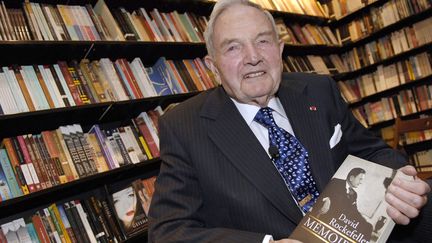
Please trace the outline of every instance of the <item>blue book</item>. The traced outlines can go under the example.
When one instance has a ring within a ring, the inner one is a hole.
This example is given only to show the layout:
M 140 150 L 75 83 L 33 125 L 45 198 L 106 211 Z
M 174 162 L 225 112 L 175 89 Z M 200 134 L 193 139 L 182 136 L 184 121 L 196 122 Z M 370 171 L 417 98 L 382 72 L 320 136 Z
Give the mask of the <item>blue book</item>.
M 161 76 L 167 84 L 170 89 L 172 94 L 178 94 L 183 93 L 181 87 L 173 73 L 171 72 L 166 60 L 165 57 L 160 57 L 156 63 L 155 63 L 154 67 L 160 72 Z
M 155 89 L 157 94 L 157 96 L 171 95 L 173 93 L 170 87 L 163 76 L 162 72 L 160 71 L 163 60 L 163 57 L 162 57 L 158 59 L 158 60 L 154 65 L 146 70 L 149 76 L 151 83 Z
M 31 219 L 27 224 L 26 222 L 26 228 L 30 237 L 32 243 L 33 242 L 40 242 L 34 226 L 32 222 L 31 223 Z
M 12 195 L 9 186 L 7 182 L 7 179 L 2 167 L 1 165 L 0 168 L 0 196 L 3 202 L 4 201 L 12 198 Z
M 7 154 L 6 149 L 0 149 L 0 164 L 2 169 L 3 169 L 7 183 L 11 192 L 13 198 L 21 196 L 23 194 L 18 184 L 13 170 Z

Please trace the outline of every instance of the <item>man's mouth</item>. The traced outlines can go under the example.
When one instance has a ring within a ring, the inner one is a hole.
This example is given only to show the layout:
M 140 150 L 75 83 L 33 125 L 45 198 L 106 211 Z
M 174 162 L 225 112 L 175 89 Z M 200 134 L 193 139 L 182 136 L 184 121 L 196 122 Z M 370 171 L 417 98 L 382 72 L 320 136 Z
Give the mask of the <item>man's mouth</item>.
M 252 72 L 245 75 L 244 78 L 253 78 L 261 76 L 265 74 L 267 72 L 261 71 L 257 71 L 259 72 Z

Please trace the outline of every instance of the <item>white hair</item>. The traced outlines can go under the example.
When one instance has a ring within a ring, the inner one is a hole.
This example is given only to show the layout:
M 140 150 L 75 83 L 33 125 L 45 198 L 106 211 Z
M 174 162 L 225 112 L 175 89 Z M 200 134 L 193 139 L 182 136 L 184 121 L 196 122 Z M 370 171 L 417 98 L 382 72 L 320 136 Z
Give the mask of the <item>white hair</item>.
M 241 4 L 241 5 L 253 7 L 263 12 L 269 20 L 271 22 L 276 38 L 278 37 L 276 26 L 273 16 L 266 10 L 265 10 L 259 5 L 248 0 L 218 0 L 213 9 L 209 19 L 207 27 L 204 33 L 205 42 L 208 54 L 212 57 L 214 57 L 214 49 L 213 42 L 214 26 L 217 19 L 220 15 L 232 5 Z

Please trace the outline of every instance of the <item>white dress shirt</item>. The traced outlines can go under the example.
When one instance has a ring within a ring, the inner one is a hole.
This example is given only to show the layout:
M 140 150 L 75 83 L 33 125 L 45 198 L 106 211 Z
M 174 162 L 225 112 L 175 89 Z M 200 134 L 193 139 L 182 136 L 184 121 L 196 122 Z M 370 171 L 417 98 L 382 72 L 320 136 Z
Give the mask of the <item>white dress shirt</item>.
M 260 107 L 253 105 L 240 103 L 233 99 L 232 99 L 235 105 L 239 111 L 241 115 L 248 125 L 270 158 L 271 156 L 268 149 L 270 144 L 269 139 L 268 129 L 263 126 L 254 120 L 255 115 L 256 115 L 260 108 Z M 275 97 L 270 99 L 268 106 L 273 109 L 272 113 L 275 121 L 278 126 L 282 128 L 289 133 L 295 136 L 291 125 L 279 98 Z M 261 243 L 268 243 L 274 238 L 270 235 L 266 235 Z

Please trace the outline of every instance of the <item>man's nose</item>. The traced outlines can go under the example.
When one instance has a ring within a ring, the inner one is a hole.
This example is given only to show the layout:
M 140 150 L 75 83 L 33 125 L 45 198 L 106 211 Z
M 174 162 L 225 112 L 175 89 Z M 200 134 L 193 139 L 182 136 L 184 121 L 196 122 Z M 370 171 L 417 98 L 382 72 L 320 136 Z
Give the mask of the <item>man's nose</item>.
M 245 64 L 249 64 L 254 66 L 258 64 L 262 61 L 262 57 L 258 49 L 255 45 L 251 44 L 249 45 L 247 45 L 245 49 L 245 56 L 244 61 L 245 59 Z

